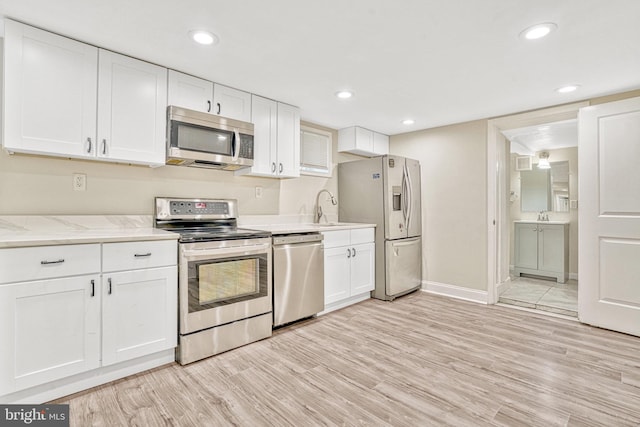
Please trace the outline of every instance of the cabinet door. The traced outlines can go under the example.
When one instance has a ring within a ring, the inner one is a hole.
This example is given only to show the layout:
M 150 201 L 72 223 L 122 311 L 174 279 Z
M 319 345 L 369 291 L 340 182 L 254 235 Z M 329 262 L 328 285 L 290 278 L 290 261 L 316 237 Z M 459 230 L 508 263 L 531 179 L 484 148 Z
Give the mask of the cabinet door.
M 350 268 L 349 247 L 337 247 L 324 250 L 325 302 L 325 306 L 344 299 L 350 297 Z
M 0 347 L 0 395 L 6 394 L 97 368 L 100 361 L 100 306 L 99 275 L 86 275 L 69 278 L 63 278 L 4 285 L 0 285 L 0 343 L 4 343 Z
M 536 224 L 526 223 L 516 223 L 514 228 L 515 230 L 514 242 L 515 258 L 515 267 L 533 269 L 538 269 L 538 228 Z
M 277 158 L 278 176 L 283 177 L 299 177 L 300 173 L 300 114 L 298 108 L 286 104 L 278 103 L 277 128 Z
M 98 97 L 98 157 L 107 160 L 153 165 L 163 165 L 165 161 L 167 87 L 167 69 L 135 59 L 104 50 L 100 50 L 100 59 Z
M 350 294 L 353 296 L 374 290 L 375 286 L 375 243 L 368 243 L 366 244 L 356 245 L 352 246 L 351 261 L 351 273 L 350 271 L 351 281 Z
M 376 155 L 384 155 L 389 154 L 389 136 L 375 132 L 373 132 L 373 153 Z
M 564 226 L 560 225 L 539 225 L 538 242 L 538 269 L 543 271 L 560 272 L 564 272 Z
M 60 155 L 67 157 L 94 157 L 96 150 L 96 105 L 98 50 L 94 47 L 6 19 L 5 23 L 4 56 L 4 122 L 5 130 L 3 143 L 6 150 L 26 153 Z
M 107 274 L 103 275 L 103 330 L 102 365 L 105 366 L 175 347 L 177 342 L 177 266 L 152 269 L 147 269 Z
M 168 70 L 168 105 L 172 105 L 203 112 L 212 112 L 213 82 L 202 79 L 172 70 Z
M 247 122 L 251 122 L 251 94 L 246 92 L 218 84 L 214 84 L 213 101 L 213 113 L 226 117 Z
M 251 169 L 251 173 L 266 176 L 277 176 L 277 170 L 276 158 L 277 154 L 276 146 L 277 136 L 277 102 L 254 95 L 252 98 L 251 107 L 252 113 L 251 120 L 254 125 L 254 164 Z

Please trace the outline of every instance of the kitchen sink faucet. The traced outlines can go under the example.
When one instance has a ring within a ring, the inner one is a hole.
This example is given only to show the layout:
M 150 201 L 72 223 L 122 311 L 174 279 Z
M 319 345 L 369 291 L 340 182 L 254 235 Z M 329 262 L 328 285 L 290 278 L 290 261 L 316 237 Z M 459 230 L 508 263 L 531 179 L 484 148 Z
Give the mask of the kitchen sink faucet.
M 325 192 L 329 194 L 332 205 L 337 205 L 337 201 L 330 191 L 326 189 L 321 189 L 318 193 L 316 197 L 316 206 L 314 219 L 314 223 L 319 223 L 322 216 L 323 216 L 323 212 L 321 207 L 319 198 L 321 194 L 321 193 Z

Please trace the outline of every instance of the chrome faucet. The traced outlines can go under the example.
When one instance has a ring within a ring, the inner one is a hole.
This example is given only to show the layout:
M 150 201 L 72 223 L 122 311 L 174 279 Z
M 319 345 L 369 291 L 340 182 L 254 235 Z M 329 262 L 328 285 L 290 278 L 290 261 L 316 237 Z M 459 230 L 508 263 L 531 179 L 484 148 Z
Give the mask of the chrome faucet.
M 329 194 L 332 205 L 337 205 L 337 201 L 330 191 L 326 189 L 321 189 L 318 193 L 316 197 L 316 206 L 314 219 L 314 223 L 319 223 L 322 216 L 323 216 L 323 212 L 321 207 L 320 204 L 319 198 L 321 194 L 321 193 L 325 192 Z
M 538 215 L 538 221 L 549 221 L 549 217 L 547 212 L 543 211 L 540 211 Z

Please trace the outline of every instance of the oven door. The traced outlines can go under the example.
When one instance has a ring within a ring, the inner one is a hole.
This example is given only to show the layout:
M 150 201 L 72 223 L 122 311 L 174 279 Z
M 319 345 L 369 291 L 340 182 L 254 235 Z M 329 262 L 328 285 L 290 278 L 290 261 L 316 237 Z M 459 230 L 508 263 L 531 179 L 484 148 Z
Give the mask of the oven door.
M 271 312 L 272 308 L 271 249 L 270 238 L 211 242 L 204 242 L 180 245 L 180 276 L 179 280 L 180 312 L 180 333 L 184 335 L 239 320 Z

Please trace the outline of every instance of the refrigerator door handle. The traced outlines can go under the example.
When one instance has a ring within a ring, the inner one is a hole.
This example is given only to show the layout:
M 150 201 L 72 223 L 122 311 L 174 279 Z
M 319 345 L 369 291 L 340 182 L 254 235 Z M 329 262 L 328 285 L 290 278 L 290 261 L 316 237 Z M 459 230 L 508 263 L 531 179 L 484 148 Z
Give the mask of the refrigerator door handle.
M 411 221 L 412 211 L 411 213 L 412 197 L 411 193 L 412 191 L 412 187 L 409 172 L 407 167 L 405 163 L 403 173 L 406 178 L 405 179 L 406 182 L 405 187 L 406 214 L 405 227 L 408 231 Z

